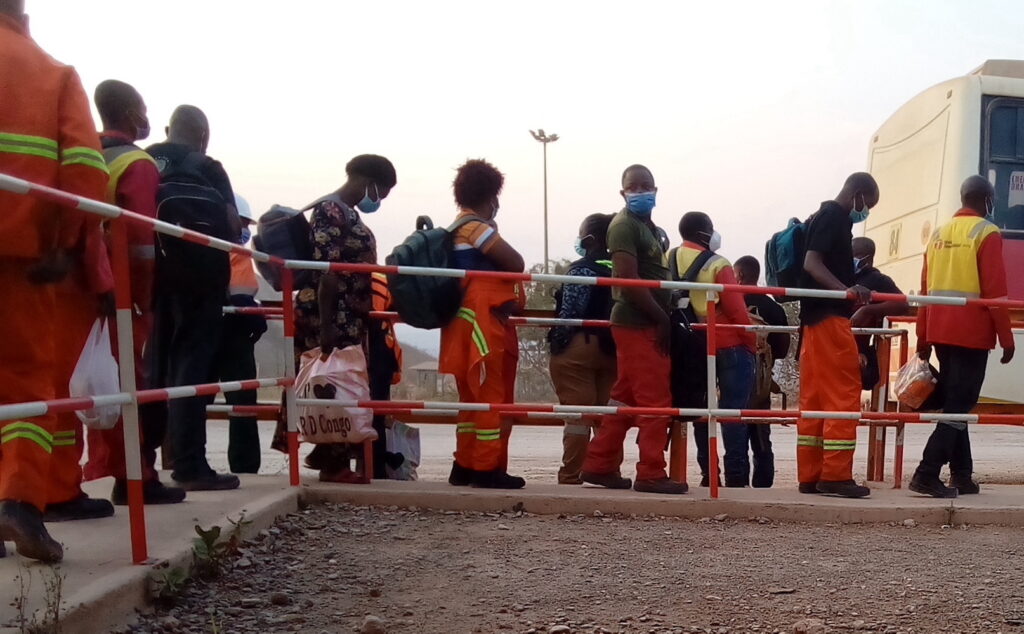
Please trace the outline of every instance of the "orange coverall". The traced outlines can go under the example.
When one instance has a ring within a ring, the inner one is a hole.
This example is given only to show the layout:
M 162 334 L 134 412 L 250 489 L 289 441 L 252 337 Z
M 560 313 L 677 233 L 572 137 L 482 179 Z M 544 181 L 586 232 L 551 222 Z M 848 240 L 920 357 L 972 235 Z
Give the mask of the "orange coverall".
M 107 177 L 86 94 L 74 69 L 56 62 L 34 43 L 19 20 L 0 15 L 0 154 L 0 172 L 95 199 L 103 198 Z M 98 225 L 98 218 L 87 220 L 84 214 L 27 196 L 0 191 L 0 286 L 5 292 L 0 307 L 0 405 L 54 398 L 55 337 L 58 320 L 54 285 L 36 286 L 26 276 L 41 257 L 55 249 L 73 247 L 82 234 L 83 225 Z M 0 421 L 0 500 L 22 501 L 43 510 L 47 501 L 56 418 L 52 414 L 39 417 Z

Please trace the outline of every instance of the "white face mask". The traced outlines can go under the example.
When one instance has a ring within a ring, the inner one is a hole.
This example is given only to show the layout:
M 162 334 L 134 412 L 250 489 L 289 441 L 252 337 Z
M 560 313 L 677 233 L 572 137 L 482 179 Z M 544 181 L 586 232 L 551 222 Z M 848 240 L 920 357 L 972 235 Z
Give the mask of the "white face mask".
M 709 235 L 708 250 L 713 252 L 717 252 L 721 248 L 722 244 L 722 236 L 717 230 L 713 230 L 711 234 L 704 232 L 700 232 L 704 235 Z

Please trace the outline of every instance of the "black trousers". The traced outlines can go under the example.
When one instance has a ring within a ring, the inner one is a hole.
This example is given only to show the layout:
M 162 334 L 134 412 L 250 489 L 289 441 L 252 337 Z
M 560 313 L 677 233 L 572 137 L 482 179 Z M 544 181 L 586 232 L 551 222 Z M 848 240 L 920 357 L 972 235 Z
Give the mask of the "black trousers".
M 224 324 L 217 361 L 220 381 L 237 381 L 256 379 L 257 373 L 252 332 L 245 321 L 233 315 L 228 315 L 223 318 Z M 231 415 L 229 421 L 228 463 L 232 473 L 258 473 L 261 462 L 261 449 L 256 416 L 239 416 Z M 257 401 L 257 390 L 249 390 L 225 393 L 225 401 L 230 405 L 255 405 Z
M 217 377 L 216 356 L 220 348 L 225 292 L 186 293 L 165 291 L 156 293 L 154 350 L 156 379 L 163 388 L 214 382 Z M 170 400 L 167 408 L 168 432 L 173 458 L 173 479 L 181 481 L 195 480 L 213 473 L 206 458 L 206 407 L 214 400 L 211 396 Z
M 368 376 L 371 400 L 391 400 L 391 382 L 395 372 L 398 368 L 394 353 L 387 345 L 385 337 L 386 333 L 377 323 L 373 323 L 368 332 Z M 372 443 L 373 463 L 373 479 L 386 479 L 386 461 L 387 457 L 386 442 L 386 417 L 378 415 L 373 417 L 373 426 L 377 434 L 377 439 Z
M 936 389 L 943 413 L 969 413 L 977 404 L 985 376 L 989 351 L 942 344 L 936 344 L 935 349 L 939 364 L 939 377 Z M 967 422 L 939 422 L 929 439 L 919 470 L 925 476 L 938 476 L 943 465 L 949 463 L 951 475 L 969 477 L 973 472 L 973 462 Z

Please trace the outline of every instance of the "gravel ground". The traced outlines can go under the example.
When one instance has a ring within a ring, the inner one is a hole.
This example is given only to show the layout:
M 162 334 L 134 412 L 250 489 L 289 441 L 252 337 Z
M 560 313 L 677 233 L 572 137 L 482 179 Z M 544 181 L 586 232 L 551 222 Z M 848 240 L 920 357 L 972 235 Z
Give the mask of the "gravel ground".
M 1024 632 L 1024 574 L 1017 559 L 1024 551 L 1024 530 L 998 527 L 934 528 L 910 525 L 813 525 L 774 523 L 765 519 L 716 517 L 693 521 L 657 517 L 541 516 L 519 513 L 501 515 L 353 507 L 327 504 L 290 515 L 247 545 L 231 570 L 212 583 L 194 582 L 174 607 L 145 617 L 130 633 L 183 632 L 442 633 L 511 632 L 538 634 L 634 632 L 653 633 L 826 632 Z

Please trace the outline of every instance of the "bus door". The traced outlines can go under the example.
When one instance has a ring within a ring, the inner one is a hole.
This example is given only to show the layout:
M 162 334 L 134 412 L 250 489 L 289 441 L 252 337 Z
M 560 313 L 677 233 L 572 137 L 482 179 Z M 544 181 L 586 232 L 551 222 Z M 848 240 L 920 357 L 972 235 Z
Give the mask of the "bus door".
M 1004 259 L 1007 265 L 1009 290 L 1009 297 L 1016 299 L 1024 299 L 1024 99 L 985 96 L 983 104 L 981 173 L 993 183 L 996 193 L 994 221 L 1003 231 L 1004 241 Z

